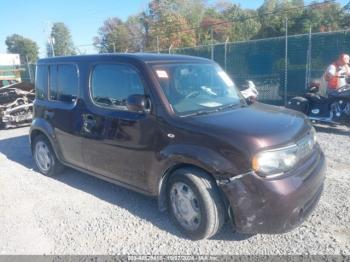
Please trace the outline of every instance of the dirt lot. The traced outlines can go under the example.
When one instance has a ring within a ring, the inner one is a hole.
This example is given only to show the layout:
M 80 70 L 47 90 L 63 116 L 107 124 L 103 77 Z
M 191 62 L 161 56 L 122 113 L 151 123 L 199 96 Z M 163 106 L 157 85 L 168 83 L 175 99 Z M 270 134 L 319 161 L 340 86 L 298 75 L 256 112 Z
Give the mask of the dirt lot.
M 193 242 L 184 238 L 170 222 L 166 213 L 158 212 L 156 201 L 74 170 L 68 169 L 61 175 L 55 178 L 45 177 L 34 170 L 34 162 L 31 155 L 27 134 L 29 127 L 0 131 L 0 254 L 143 254 L 176 255 L 209 254 L 213 255 L 236 254 L 345 254 L 350 255 L 350 129 L 318 127 L 318 140 L 326 154 L 328 168 L 325 189 L 319 205 L 311 217 L 300 227 L 292 232 L 280 235 L 260 235 L 248 236 L 233 234 L 228 223 L 213 239 Z

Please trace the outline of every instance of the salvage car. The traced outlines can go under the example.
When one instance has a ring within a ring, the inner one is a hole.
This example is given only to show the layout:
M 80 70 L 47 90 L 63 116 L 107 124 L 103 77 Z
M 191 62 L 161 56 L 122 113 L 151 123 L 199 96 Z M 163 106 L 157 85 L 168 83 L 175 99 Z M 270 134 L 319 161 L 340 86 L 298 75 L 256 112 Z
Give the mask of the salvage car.
M 30 131 L 32 153 L 38 170 L 48 176 L 58 175 L 67 166 L 158 199 L 160 210 L 168 210 L 173 221 L 185 235 L 194 240 L 213 237 L 219 230 L 229 218 L 235 231 L 248 234 L 263 233 L 282 233 L 297 227 L 307 218 L 317 204 L 322 192 L 325 175 L 325 157 L 316 140 L 315 130 L 303 115 L 295 111 L 258 103 L 250 103 L 245 100 L 229 76 L 214 61 L 196 57 L 173 55 L 143 54 L 105 54 L 39 59 L 36 72 L 36 97 L 34 103 L 34 115 Z
M 2 81 L 5 83 L 9 83 L 9 84 L 0 88 L 0 128 L 16 127 L 30 124 L 32 120 L 33 102 L 35 97 L 34 90 L 34 85 L 30 83 L 23 82 L 9 81 L 8 82 Z

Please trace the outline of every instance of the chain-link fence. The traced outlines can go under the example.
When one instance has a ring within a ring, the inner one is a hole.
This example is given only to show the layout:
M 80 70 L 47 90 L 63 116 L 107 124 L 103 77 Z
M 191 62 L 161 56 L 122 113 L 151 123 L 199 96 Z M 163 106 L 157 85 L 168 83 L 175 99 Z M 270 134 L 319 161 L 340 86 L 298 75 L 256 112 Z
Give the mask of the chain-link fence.
M 305 93 L 308 85 L 312 80 L 321 80 L 323 73 L 328 65 L 335 61 L 340 53 L 350 53 L 350 30 L 343 31 L 298 35 L 286 37 L 282 37 L 254 40 L 244 42 L 226 43 L 188 48 L 166 50 L 162 52 L 198 56 L 214 60 L 222 66 L 233 78 L 239 87 L 247 80 L 253 80 L 256 85 L 259 92 L 259 100 L 266 103 L 281 105 L 285 103 L 291 97 Z M 35 72 L 35 64 L 25 65 L 16 66 L 20 73 L 21 80 L 27 82 L 34 82 Z M 2 73 L 11 68 L 7 67 L 0 67 L 0 79 Z
M 350 53 L 350 30 L 345 31 L 308 34 L 285 37 L 273 38 L 231 43 L 219 44 L 189 48 L 166 50 L 176 54 L 183 54 L 203 57 L 215 60 L 218 63 L 234 78 L 237 85 L 241 85 L 245 80 L 254 80 L 259 92 L 260 101 L 273 104 L 283 104 L 291 97 L 305 93 L 307 87 L 311 80 L 321 80 L 323 73 L 327 66 L 333 62 L 342 53 Z

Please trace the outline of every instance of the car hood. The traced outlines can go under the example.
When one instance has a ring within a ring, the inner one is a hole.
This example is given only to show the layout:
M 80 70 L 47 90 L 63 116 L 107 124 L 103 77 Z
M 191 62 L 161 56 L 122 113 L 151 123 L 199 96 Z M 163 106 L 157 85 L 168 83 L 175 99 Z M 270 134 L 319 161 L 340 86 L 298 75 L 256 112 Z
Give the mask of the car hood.
M 203 115 L 194 116 L 187 119 L 188 123 L 195 126 L 199 130 L 235 146 L 236 148 L 253 153 L 262 149 L 286 145 L 294 142 L 302 137 L 310 128 L 308 121 L 303 115 L 295 111 L 284 108 L 258 103 L 252 105 L 224 111 Z

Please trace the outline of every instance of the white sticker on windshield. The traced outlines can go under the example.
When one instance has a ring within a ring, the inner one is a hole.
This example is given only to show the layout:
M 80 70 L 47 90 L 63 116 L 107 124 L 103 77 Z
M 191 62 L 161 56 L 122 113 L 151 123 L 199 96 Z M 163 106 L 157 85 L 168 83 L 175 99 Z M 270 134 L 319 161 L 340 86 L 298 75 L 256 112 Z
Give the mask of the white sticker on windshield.
M 234 84 L 230 78 L 226 73 L 227 72 L 221 71 L 219 71 L 218 74 L 227 85 L 231 87 L 232 86 L 234 86 Z
M 166 71 L 162 70 L 156 70 L 157 76 L 160 78 L 166 78 L 167 80 L 168 76 L 168 75 Z

